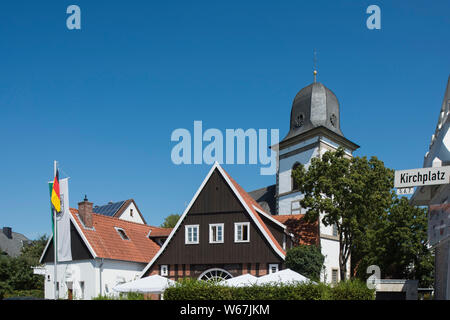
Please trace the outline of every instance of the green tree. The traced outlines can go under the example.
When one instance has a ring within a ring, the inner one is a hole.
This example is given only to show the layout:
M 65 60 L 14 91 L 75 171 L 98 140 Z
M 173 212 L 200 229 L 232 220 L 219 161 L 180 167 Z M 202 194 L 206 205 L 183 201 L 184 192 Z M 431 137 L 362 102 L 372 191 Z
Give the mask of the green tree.
M 355 262 L 355 275 L 362 279 L 367 278 L 366 270 L 369 265 L 376 265 L 380 267 L 382 278 L 393 279 L 415 279 L 419 280 L 420 286 L 427 287 L 433 284 L 433 277 L 434 265 L 432 252 L 427 245 L 427 210 L 415 207 L 410 205 L 407 198 L 403 197 L 400 199 L 396 198 L 389 212 L 377 219 L 369 229 L 369 233 L 367 238 L 360 242 L 355 242 L 355 246 L 352 255 Z
M 43 289 L 44 283 L 44 278 L 40 275 L 34 275 L 32 267 L 38 266 L 40 258 L 48 241 L 48 237 L 44 235 L 33 241 L 30 245 L 25 245 L 22 249 L 21 255 L 14 259 L 13 260 L 13 267 L 15 271 L 11 278 L 10 285 L 16 290 L 24 290 Z
M 324 260 L 325 258 L 321 252 L 320 247 L 313 245 L 300 245 L 287 250 L 286 255 L 286 266 L 290 269 L 295 271 L 307 277 L 312 280 L 316 281 L 320 281 L 320 273 L 323 267 Z
M 24 246 L 21 253 L 18 257 L 0 256 L 0 291 L 5 292 L 10 292 L 16 290 L 43 290 L 44 284 L 43 276 L 34 274 L 32 267 L 39 265 L 39 260 L 48 239 L 46 236 L 42 236 L 30 244 Z
M 46 235 L 42 235 L 32 242 L 31 245 L 25 245 L 22 249 L 21 256 L 30 260 L 30 263 L 37 265 L 48 241 L 48 236 Z
M 161 225 L 162 228 L 174 228 L 180 217 L 180 215 L 178 214 L 172 214 L 168 216 L 167 216 L 164 221 Z
M 1 283 L 5 283 L 9 280 L 10 276 L 10 272 L 11 266 L 10 268 L 11 258 L 8 256 L 4 255 L 0 255 L 0 285 Z
M 302 207 L 307 208 L 306 220 L 312 222 L 316 221 L 321 218 L 324 225 L 336 225 L 337 232 L 339 239 L 339 260 L 341 279 L 347 279 L 347 264 L 355 239 L 364 239 L 368 226 L 373 225 L 373 221 L 388 211 L 394 198 L 393 187 L 393 171 L 385 167 L 383 162 L 374 157 L 369 160 L 365 157 L 350 157 L 346 155 L 342 147 L 333 152 L 329 151 L 320 158 L 313 158 L 307 171 L 302 164 L 293 171 L 293 177 L 304 197 L 301 201 Z

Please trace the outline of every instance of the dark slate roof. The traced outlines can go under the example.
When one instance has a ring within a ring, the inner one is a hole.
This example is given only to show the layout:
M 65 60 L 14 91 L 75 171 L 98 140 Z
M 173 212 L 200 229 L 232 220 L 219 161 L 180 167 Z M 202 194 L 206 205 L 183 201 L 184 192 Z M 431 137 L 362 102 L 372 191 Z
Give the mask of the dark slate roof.
M 317 127 L 323 126 L 341 136 L 344 136 L 340 128 L 340 115 L 338 99 L 332 91 L 319 82 L 315 82 L 300 90 L 295 97 L 292 106 L 291 113 L 290 130 L 288 134 L 283 140 L 284 141 Z
M 276 211 L 276 185 L 271 185 L 266 187 L 249 192 L 248 193 L 266 212 L 271 214 L 273 215 L 277 214 Z
M 5 252 L 10 256 L 15 257 L 20 255 L 23 246 L 31 242 L 30 240 L 20 233 L 15 232 L 11 232 L 12 238 L 10 239 L 4 234 L 3 229 L 0 229 L 0 251 L 4 251 Z
M 93 209 L 93 213 L 95 213 L 107 216 L 113 217 L 119 210 L 126 201 L 121 201 L 117 202 L 111 202 L 106 205 L 100 206 L 94 206 Z

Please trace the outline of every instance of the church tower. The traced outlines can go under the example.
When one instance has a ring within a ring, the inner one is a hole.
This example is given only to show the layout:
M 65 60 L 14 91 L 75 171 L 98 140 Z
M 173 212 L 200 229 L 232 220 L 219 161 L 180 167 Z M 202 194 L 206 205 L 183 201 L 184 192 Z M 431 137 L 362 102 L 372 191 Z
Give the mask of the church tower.
M 295 97 L 292 105 L 290 121 L 290 130 L 285 138 L 279 143 L 278 148 L 277 185 L 276 195 L 277 199 L 277 215 L 304 213 L 298 203 L 302 196 L 296 189 L 295 183 L 292 178 L 292 171 L 298 164 L 302 164 L 308 167 L 312 157 L 322 156 L 327 151 L 335 151 L 340 145 L 344 148 L 348 156 L 351 157 L 353 151 L 360 147 L 346 138 L 345 138 L 340 128 L 340 110 L 338 100 L 334 93 L 322 84 L 317 81 L 299 91 Z
M 301 207 L 300 201 L 304 196 L 298 191 L 291 172 L 301 163 L 307 169 L 313 157 L 321 157 L 326 151 L 335 151 L 339 146 L 343 147 L 348 157 L 352 157 L 352 153 L 360 147 L 343 136 L 340 126 L 340 109 L 338 100 L 335 94 L 321 83 L 314 82 L 298 92 L 293 101 L 290 119 L 290 129 L 287 135 L 278 145 L 277 181 L 275 194 L 276 208 L 276 215 L 287 215 L 306 214 L 306 209 Z M 332 282 L 339 281 L 339 239 L 334 226 L 324 226 L 321 215 L 319 227 L 321 252 L 325 256 L 324 271 L 321 276 L 321 281 Z
M 290 118 L 290 131 L 278 145 L 272 146 L 273 151 L 278 152 L 277 165 L 276 184 L 252 191 L 249 193 L 261 206 L 266 212 L 276 216 L 280 220 L 301 219 L 307 210 L 301 207 L 300 201 L 304 196 L 299 192 L 292 175 L 292 171 L 300 164 L 308 168 L 313 157 L 322 157 L 326 151 L 336 151 L 339 147 L 343 147 L 347 157 L 351 158 L 353 152 L 360 147 L 346 138 L 340 128 L 340 109 L 339 102 L 335 94 L 322 84 L 316 81 L 317 72 L 314 70 L 314 82 L 299 91 L 295 97 L 292 106 Z M 321 275 L 321 281 L 327 283 L 340 281 L 339 251 L 339 238 L 335 226 L 326 226 L 322 223 L 323 213 L 319 218 L 318 231 L 318 240 L 322 253 L 325 257 L 324 269 Z M 346 269 L 350 272 L 350 258 Z

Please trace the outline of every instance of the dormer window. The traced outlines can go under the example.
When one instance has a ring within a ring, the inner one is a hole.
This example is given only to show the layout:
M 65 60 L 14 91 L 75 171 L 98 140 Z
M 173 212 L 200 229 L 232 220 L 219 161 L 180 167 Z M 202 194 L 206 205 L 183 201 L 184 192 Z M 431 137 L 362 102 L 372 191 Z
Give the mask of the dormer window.
M 121 229 L 123 228 L 116 228 L 118 227 L 115 228 L 118 233 L 123 240 L 129 240 L 129 238 L 126 233 L 125 230 Z

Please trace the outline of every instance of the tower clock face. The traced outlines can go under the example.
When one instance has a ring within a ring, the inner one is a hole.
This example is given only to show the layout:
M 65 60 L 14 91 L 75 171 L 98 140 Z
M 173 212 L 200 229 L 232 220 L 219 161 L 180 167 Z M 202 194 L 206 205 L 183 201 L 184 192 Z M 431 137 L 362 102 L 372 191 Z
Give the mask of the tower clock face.
M 333 126 L 336 127 L 337 117 L 336 118 L 335 114 L 332 114 L 330 117 L 330 121 Z

